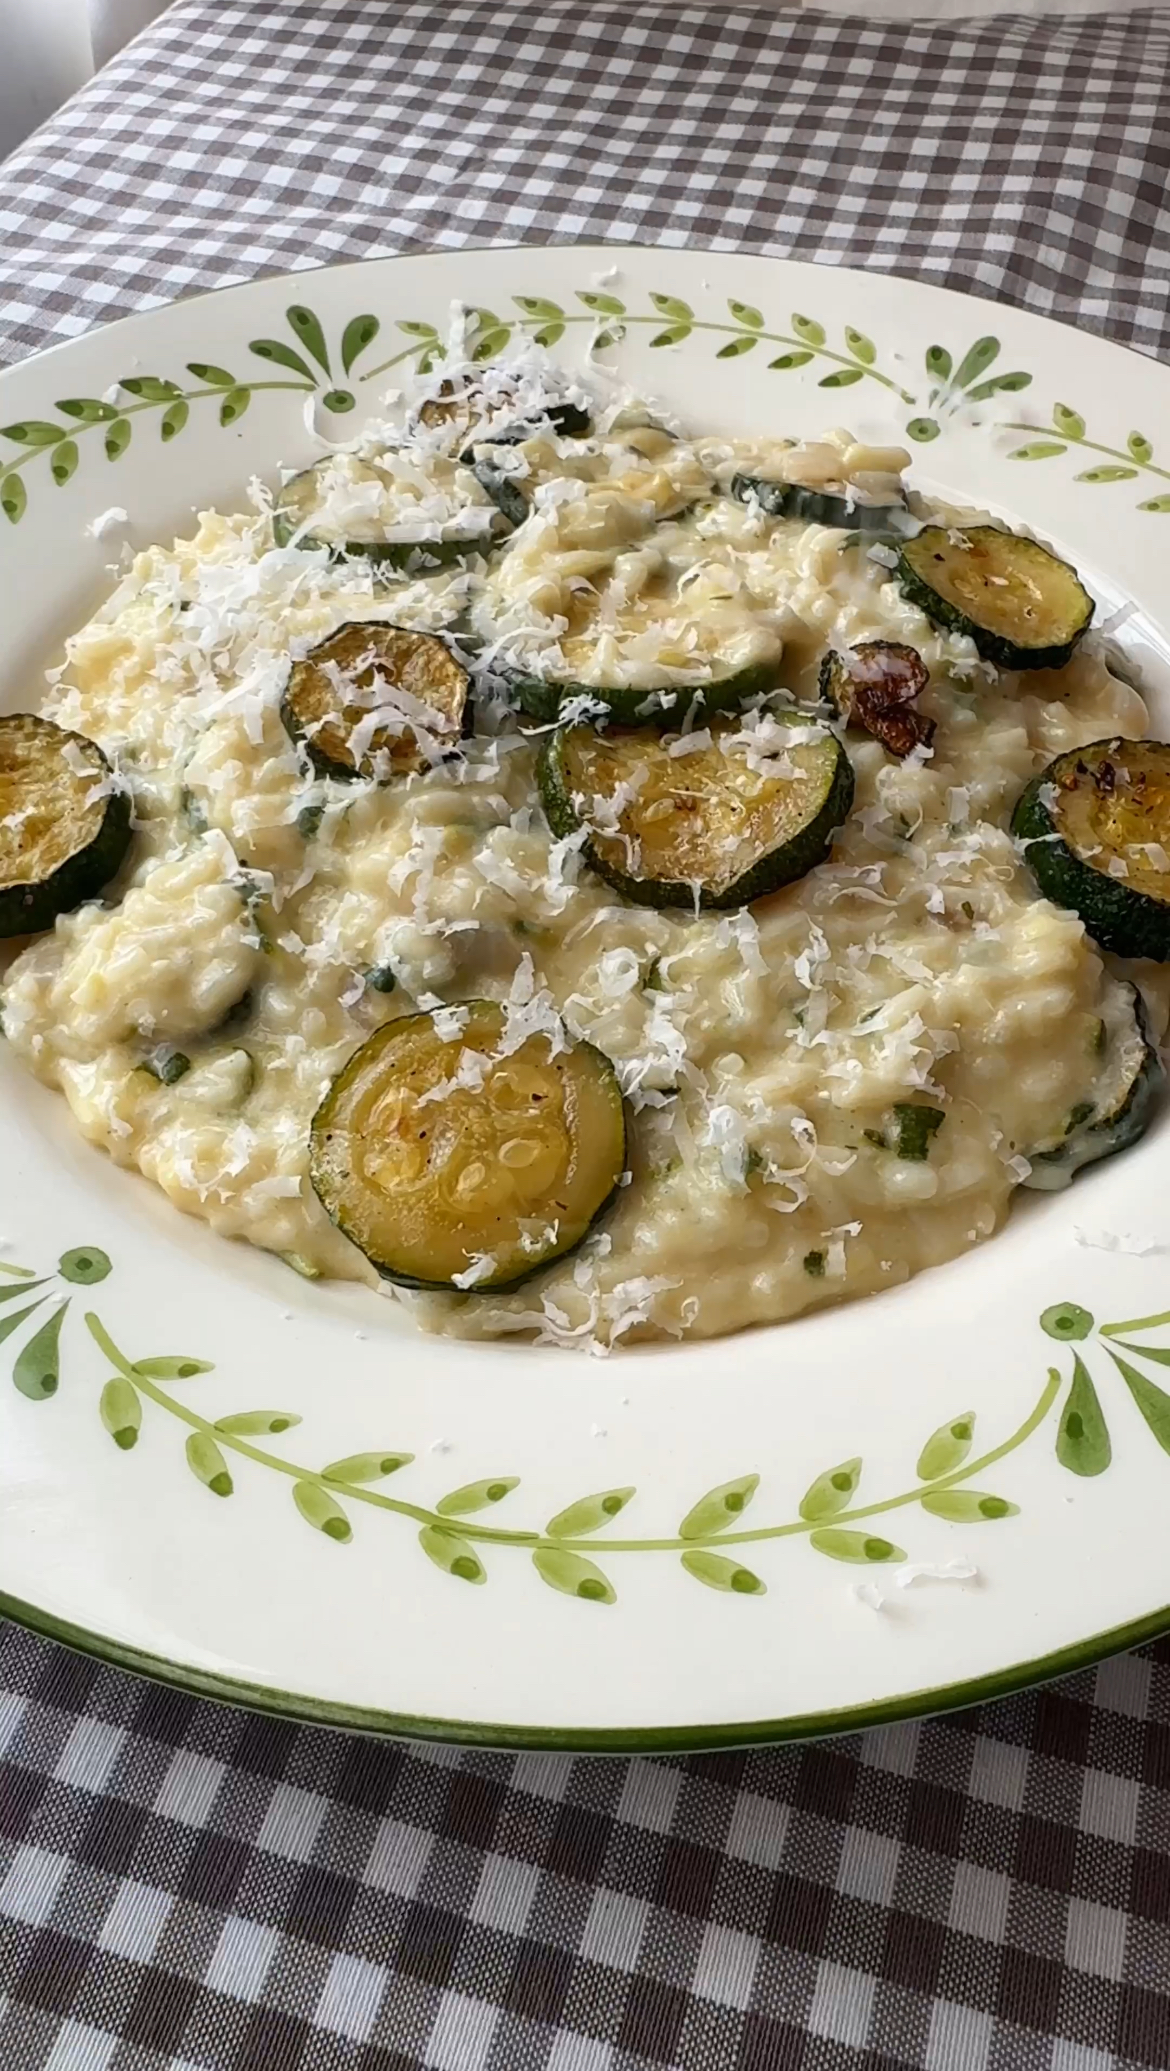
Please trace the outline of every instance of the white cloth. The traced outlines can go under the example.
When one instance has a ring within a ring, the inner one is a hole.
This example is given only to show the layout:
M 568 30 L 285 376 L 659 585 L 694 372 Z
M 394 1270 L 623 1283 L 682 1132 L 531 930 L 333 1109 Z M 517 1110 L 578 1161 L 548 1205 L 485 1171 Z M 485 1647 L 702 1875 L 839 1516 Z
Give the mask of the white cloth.
M 0 0 L 0 156 L 4 155 L 41 122 L 90 75 L 92 58 L 87 0 Z
M 161 13 L 168 0 L 0 0 L 0 158 L 4 157 L 129 40 Z
M 0 0 L 0 160 L 127 43 L 162 12 L 169 0 Z M 1151 0 L 803 0 L 807 11 L 863 15 L 869 19 L 953 19 L 1004 13 L 1070 15 L 1093 13 L 1124 13 Z M 756 0 L 762 6 L 801 7 L 802 0 Z M 631 0 L 631 13 L 636 14 L 637 0 Z
M 168 0 L 88 0 L 94 67 L 101 67 L 128 41 L 164 10 Z M 35 4 L 42 5 L 44 0 L 35 0 Z

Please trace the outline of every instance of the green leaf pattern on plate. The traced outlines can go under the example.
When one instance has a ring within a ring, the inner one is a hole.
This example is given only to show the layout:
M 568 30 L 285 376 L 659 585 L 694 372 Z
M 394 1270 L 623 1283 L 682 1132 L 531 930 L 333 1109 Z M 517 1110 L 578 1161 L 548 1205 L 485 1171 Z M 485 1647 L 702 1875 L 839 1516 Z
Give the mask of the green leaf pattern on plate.
M 800 1516 L 808 1522 L 818 1523 L 835 1515 L 850 1504 L 861 1477 L 862 1462 L 860 1458 L 853 1458 L 819 1475 L 802 1497 L 799 1507 Z
M 220 1434 L 247 1436 L 278 1435 L 300 1424 L 302 1420 L 300 1416 L 291 1412 L 276 1410 L 255 1410 L 227 1415 L 216 1420 L 213 1428 Z
M 904 1561 L 907 1557 L 903 1550 L 882 1536 L 861 1531 L 836 1528 L 815 1529 L 810 1536 L 810 1543 L 816 1551 L 837 1561 L 859 1564 L 886 1564 Z
M 994 1521 L 1018 1514 L 1018 1506 L 997 1495 L 966 1489 L 945 1489 L 926 1494 L 921 1499 L 922 1507 L 932 1515 L 957 1523 L 978 1523 Z
M 688 1511 L 679 1526 L 679 1536 L 683 1541 L 700 1539 L 725 1530 L 738 1520 L 751 1502 L 759 1485 L 759 1474 L 746 1474 L 713 1488 Z
M 17 1332 L 20 1328 L 43 1304 L 45 1297 L 14 1313 L 7 1313 L 0 1318 L 0 1343 Z M 27 1292 L 25 1288 L 20 1288 L 21 1293 Z M 38 1395 L 32 1399 L 43 1399 Z
M 134 1373 L 149 1379 L 173 1379 L 186 1380 L 213 1370 L 212 1363 L 177 1355 L 169 1355 L 136 1361 Z
M 208 1431 L 192 1431 L 186 1442 L 186 1459 L 192 1474 L 215 1495 L 226 1498 L 233 1493 L 233 1484 L 223 1452 Z
M 444 1572 L 468 1583 L 481 1585 L 487 1582 L 487 1572 L 474 1547 L 468 1539 L 441 1525 L 425 1524 L 419 1534 L 419 1542 L 429 1559 Z
M 348 1486 L 371 1484 L 388 1477 L 413 1460 L 413 1455 L 406 1452 L 384 1450 L 365 1452 L 345 1457 L 329 1464 L 322 1471 L 325 1481 Z
M 442 1517 L 470 1515 L 500 1503 L 519 1483 L 518 1477 L 495 1477 L 481 1480 L 464 1485 L 439 1499 L 434 1507 Z
M 560 1546 L 538 1547 L 533 1550 L 533 1563 L 542 1580 L 551 1588 L 586 1601 L 613 1604 L 616 1600 L 616 1593 L 603 1571 L 590 1559 Z
M 0 1304 L 26 1296 L 31 1290 L 48 1284 L 42 1279 L 22 1280 L 13 1285 L 0 1288 Z
M 298 1478 L 294 1481 L 292 1493 L 297 1510 L 308 1524 L 336 1543 L 345 1544 L 353 1538 L 352 1526 L 340 1504 L 319 1482 Z
M 1105 456 L 1103 460 L 1077 473 L 1074 480 L 1090 485 L 1106 485 L 1135 480 L 1143 472 L 1170 482 L 1170 470 L 1154 464 L 1154 445 L 1143 432 L 1130 431 L 1123 449 L 1089 438 L 1084 415 L 1060 401 L 1052 407 L 1052 427 L 1059 437 L 1044 436 L 1033 438 L 1013 450 L 1008 457 L 1023 460 L 1044 460 L 1065 455 L 1073 448 Z M 1139 502 L 1138 510 L 1149 513 L 1170 513 L 1170 492 L 1164 492 Z M 1011 423 L 1006 429 L 1027 432 L 1047 429 L 1023 423 Z
M 1086 425 L 1083 417 L 1063 404 L 1058 402 L 1053 409 L 1053 421 L 1058 431 L 1070 439 L 1079 440 L 1084 438 L 1086 431 Z
M 110 1258 L 104 1251 L 94 1247 L 79 1247 L 66 1252 L 59 1258 L 57 1269 L 62 1278 L 75 1285 L 90 1286 L 98 1284 L 108 1277 L 112 1269 Z
M 766 1584 L 752 1570 L 725 1555 L 718 1554 L 702 1549 L 689 1549 L 681 1554 L 681 1564 L 685 1571 L 706 1586 L 715 1590 L 749 1595 L 766 1593 Z
M 108 1380 L 103 1388 L 99 1403 L 99 1412 L 102 1424 L 121 1450 L 130 1450 L 136 1444 L 142 1421 L 141 1401 L 135 1388 L 124 1376 L 118 1375 Z
M 60 1374 L 60 1354 L 59 1345 L 61 1329 L 69 1304 L 67 1299 L 40 1326 L 18 1354 L 13 1369 L 15 1387 L 32 1402 L 46 1401 L 57 1392 Z
M 71 439 L 63 439 L 53 450 L 50 461 L 50 469 L 53 481 L 58 486 L 64 486 L 71 478 L 77 467 L 80 456 L 76 442 Z
M 541 295 L 514 295 L 515 317 L 480 308 L 470 313 L 466 350 L 473 363 L 482 363 L 506 351 L 518 329 L 548 350 L 558 345 L 571 325 L 587 326 L 589 350 L 604 352 L 621 343 L 630 327 L 652 327 L 651 346 L 673 349 L 699 336 L 713 339 L 715 358 L 734 362 L 764 342 L 776 348 L 766 362 L 770 370 L 796 373 L 812 365 L 819 386 L 832 392 L 872 380 L 909 411 L 903 423 L 907 438 L 922 445 L 938 438 L 946 419 L 967 417 L 998 396 L 1026 389 L 1034 377 L 1025 369 L 989 372 L 1000 358 L 1001 341 L 988 335 L 977 339 L 956 359 L 948 345 L 932 342 L 922 353 L 927 387 L 918 395 L 882 366 L 878 342 L 851 323 L 833 340 L 824 322 L 808 313 L 792 312 L 786 324 L 770 330 L 765 310 L 739 298 L 728 299 L 726 318 L 706 319 L 677 295 L 652 289 L 648 310 L 632 310 L 615 294 L 593 287 L 575 290 L 576 310 Z M 357 408 L 354 391 L 335 385 L 333 347 L 318 314 L 307 304 L 293 303 L 284 311 L 289 336 L 254 338 L 247 351 L 286 378 L 251 380 L 217 363 L 194 358 L 185 364 L 194 388 L 158 373 L 126 375 L 105 398 L 64 398 L 55 405 L 64 422 L 31 418 L 0 427 L 0 439 L 14 449 L 0 465 L 0 510 L 13 526 L 25 517 L 30 496 L 23 471 L 45 455 L 52 483 L 65 488 L 85 460 L 79 440 L 100 426 L 105 454 L 111 463 L 125 455 L 133 436 L 134 415 L 158 410 L 160 438 L 169 444 L 192 422 L 193 406 L 210 399 L 223 428 L 235 426 L 260 392 L 275 389 L 315 393 L 325 411 L 342 416 Z M 1132 429 L 1120 449 L 1089 439 L 1084 415 L 1068 403 L 1053 406 L 1051 427 L 1017 424 L 1008 427 L 1031 435 L 1010 456 L 1024 461 L 1057 458 L 1076 446 L 1102 456 L 1074 478 L 1090 486 L 1129 483 L 1145 472 L 1170 482 L 1170 470 L 1155 465 L 1153 441 L 1143 432 Z M 427 373 L 446 350 L 436 324 L 423 319 L 394 317 L 391 325 L 408 341 L 403 348 L 354 377 L 364 384 L 406 361 Z M 369 310 L 349 318 L 335 343 L 336 359 L 349 377 L 383 331 L 383 320 Z M 1170 489 L 1140 500 L 1137 508 L 1146 513 L 1170 513 Z
M 1084 1477 L 1092 1477 L 1105 1471 L 1110 1465 L 1112 1450 L 1108 1429 L 1093 1380 L 1079 1353 L 1074 1355 L 1073 1380 L 1057 1426 L 1056 1455 L 1061 1464 L 1070 1471 Z
M 919 1452 L 915 1485 L 859 1503 L 862 1461 L 857 1455 L 819 1473 L 807 1487 L 795 1514 L 752 1524 L 747 1516 L 762 1482 L 758 1472 L 742 1473 L 707 1490 L 692 1504 L 673 1533 L 625 1538 L 611 1528 L 636 1495 L 630 1484 L 576 1498 L 536 1531 L 514 1521 L 486 1521 L 521 1484 L 515 1475 L 482 1475 L 427 1502 L 386 1492 L 386 1481 L 415 1462 L 412 1452 L 383 1449 L 354 1452 L 316 1469 L 260 1443 L 298 1428 L 300 1414 L 280 1409 L 228 1410 L 212 1418 L 168 1386 L 214 1372 L 212 1362 L 171 1354 L 128 1358 L 93 1311 L 85 1315 L 86 1328 L 108 1365 L 95 1396 L 99 1422 L 121 1452 L 137 1448 L 148 1402 L 184 1427 L 185 1465 L 202 1486 L 221 1499 L 235 1492 L 228 1456 L 288 1478 L 297 1513 L 319 1534 L 343 1545 L 353 1538 L 353 1524 L 339 1496 L 413 1522 L 421 1551 L 443 1575 L 481 1587 L 488 1579 L 485 1550 L 525 1550 L 541 1582 L 556 1593 L 611 1606 L 619 1600 L 611 1579 L 592 1556 L 601 1546 L 608 1557 L 674 1553 L 685 1576 L 718 1595 L 765 1596 L 767 1581 L 742 1557 L 743 1546 L 804 1537 L 815 1554 L 846 1566 L 896 1565 L 908 1555 L 874 1520 L 898 1508 L 923 1513 L 942 1524 L 966 1527 L 1009 1520 L 1020 1510 L 1010 1495 L 975 1483 L 977 1477 L 1018 1450 L 1047 1422 L 1061 1392 L 1062 1374 L 1052 1366 L 1034 1406 L 1013 1433 L 973 1458 L 976 1417 L 971 1409 L 950 1417 L 930 1434 Z M 32 1325 L 10 1368 L 14 1387 L 31 1405 L 51 1401 L 60 1383 L 62 1334 L 72 1296 L 58 1297 L 48 1317 L 33 1321 L 53 1295 L 53 1277 L 0 1259 L 0 1343 Z M 1146 1427 L 1162 1451 L 1170 1455 L 1170 1394 L 1131 1362 L 1131 1358 L 1170 1368 L 1170 1346 L 1132 1341 L 1170 1325 L 1170 1310 L 1100 1326 L 1097 1332 Z M 1056 1423 L 1055 1450 L 1059 1466 L 1088 1480 L 1108 1470 L 1113 1450 L 1100 1394 L 1081 1352 L 1075 1349 L 1068 1391 Z M 58 1289 L 101 1284 L 113 1271 L 108 1253 L 94 1246 L 68 1249 L 56 1263 Z M 1096 1328 L 1090 1311 L 1066 1300 L 1046 1307 L 1038 1321 L 1049 1339 L 1079 1347 Z M 37 1297 L 19 1308 L 3 1306 L 31 1293 Z
M 950 1474 L 967 1458 L 973 1438 L 976 1413 L 970 1410 L 940 1426 L 927 1440 L 918 1458 L 917 1470 L 920 1480 L 928 1482 Z
M 553 1517 L 546 1526 L 546 1535 L 553 1539 L 576 1538 L 588 1535 L 610 1524 L 637 1493 L 632 1485 L 605 1491 L 579 1499 Z
M 1110 1355 L 1122 1376 L 1137 1407 L 1158 1444 L 1165 1452 L 1170 1453 L 1170 1395 L 1123 1359 L 1112 1349 Z

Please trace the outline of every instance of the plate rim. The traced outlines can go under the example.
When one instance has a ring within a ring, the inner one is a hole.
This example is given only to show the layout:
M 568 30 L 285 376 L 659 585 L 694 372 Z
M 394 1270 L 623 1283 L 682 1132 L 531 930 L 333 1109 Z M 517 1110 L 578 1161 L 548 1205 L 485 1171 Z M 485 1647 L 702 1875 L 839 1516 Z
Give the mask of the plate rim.
M 267 272 L 178 295 L 94 324 L 72 337 L 60 338 L 0 365 L 0 380 L 79 344 L 167 310 L 192 307 L 203 302 L 264 285 L 288 283 L 325 274 L 349 274 L 365 267 L 392 265 L 404 260 L 451 259 L 466 253 L 552 251 L 663 253 L 670 257 L 705 254 L 716 259 L 745 259 L 783 267 L 797 265 L 847 278 L 903 282 L 908 287 L 923 288 L 952 301 L 1003 310 L 1110 347 L 1145 364 L 1170 371 L 1169 363 L 1103 331 L 1089 330 L 1086 335 L 1074 320 L 996 296 L 903 272 L 896 266 L 878 268 L 753 249 L 728 249 L 696 241 L 675 247 L 638 239 L 552 238 L 481 242 L 474 240 L 458 246 L 425 247 Z
M 999 1700 L 1083 1670 L 1170 1633 L 1170 1603 L 1139 1618 L 1038 1657 L 956 1683 L 923 1688 L 860 1705 L 765 1720 L 696 1726 L 607 1728 L 531 1727 L 383 1711 L 285 1691 L 180 1663 L 93 1632 L 0 1590 L 0 1617 L 82 1655 L 183 1694 L 305 1726 L 353 1732 L 364 1736 L 523 1752 L 641 1756 L 720 1752 L 817 1740 L 948 1714 Z

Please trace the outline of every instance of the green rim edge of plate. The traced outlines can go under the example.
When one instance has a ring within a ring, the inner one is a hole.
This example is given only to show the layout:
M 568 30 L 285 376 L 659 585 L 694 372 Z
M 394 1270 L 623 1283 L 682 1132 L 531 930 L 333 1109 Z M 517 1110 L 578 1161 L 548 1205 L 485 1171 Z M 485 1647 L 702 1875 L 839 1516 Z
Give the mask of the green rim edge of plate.
M 185 1667 L 139 1649 L 93 1633 L 0 1591 L 0 1615 L 78 1652 L 194 1696 L 284 1718 L 306 1726 L 324 1726 L 365 1734 L 490 1748 L 621 1755 L 714 1752 L 855 1732 L 971 1707 L 1072 1673 L 1170 1632 L 1170 1605 L 1051 1653 L 978 1678 L 853 1707 L 745 1723 L 689 1727 L 596 1729 L 523 1727 L 384 1712 L 271 1689 L 206 1670 Z

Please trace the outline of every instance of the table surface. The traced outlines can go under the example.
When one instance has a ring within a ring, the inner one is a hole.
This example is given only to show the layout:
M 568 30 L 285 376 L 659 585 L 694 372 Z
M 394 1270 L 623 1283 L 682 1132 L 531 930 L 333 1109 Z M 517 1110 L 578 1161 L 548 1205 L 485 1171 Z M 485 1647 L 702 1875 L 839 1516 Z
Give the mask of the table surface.
M 633 1763 L 383 1745 L 266 1721 L 153 1688 L 9 1627 L 0 1631 L 0 2064 L 4 2071 L 893 2071 L 1163 2071 L 1170 2062 L 1170 1646 L 1150 1648 L 1038 1693 L 948 1719 L 783 1751 Z M 1164 16 L 906 25 L 723 8 L 368 0 L 182 0 L 0 170 L 0 357 L 11 359 L 135 309 L 266 272 L 437 246 L 575 237 L 741 248 L 888 270 L 1001 297 L 1161 354 L 1170 346 L 1170 214 L 1167 191 L 1170 25 Z

